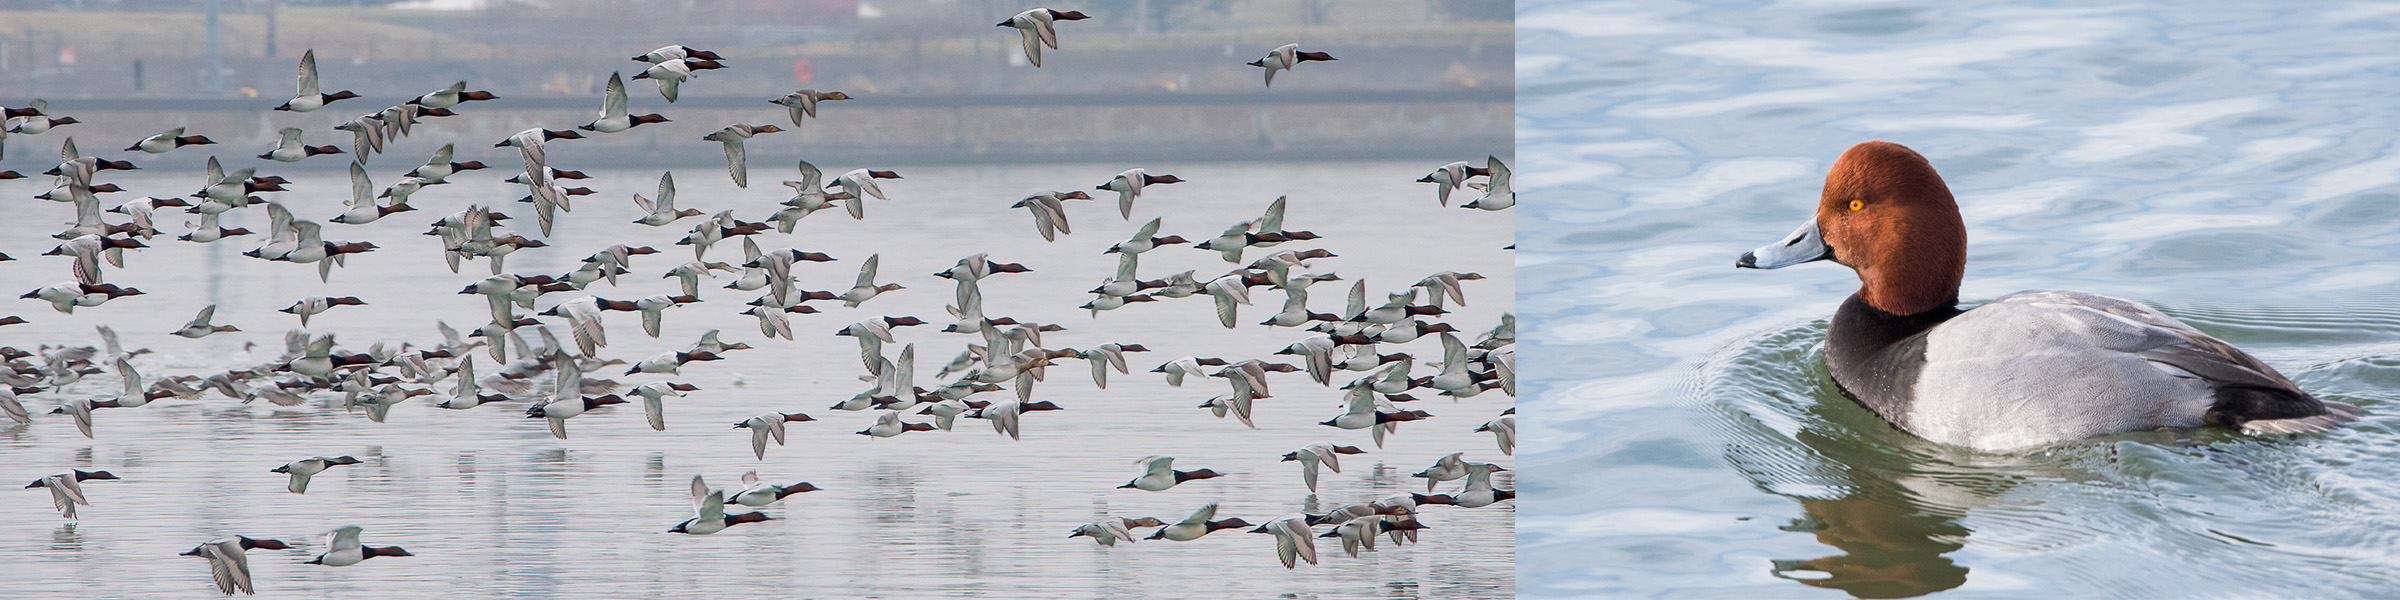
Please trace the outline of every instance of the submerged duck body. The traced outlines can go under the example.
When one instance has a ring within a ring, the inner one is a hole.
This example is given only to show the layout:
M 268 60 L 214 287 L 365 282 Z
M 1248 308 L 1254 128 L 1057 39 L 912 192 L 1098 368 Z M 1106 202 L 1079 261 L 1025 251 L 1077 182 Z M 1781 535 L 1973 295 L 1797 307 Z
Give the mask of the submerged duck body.
M 1852 147 L 1832 166 L 1815 218 L 1783 241 L 1744 254 L 1736 266 L 1769 269 L 1829 259 L 1858 271 L 1863 285 L 1834 314 L 1825 348 L 1826 363 L 1843 393 L 1906 432 L 1937 442 L 1991 450 L 2026 448 L 2107 434 L 2167 427 L 2232 426 L 2250 434 L 2329 431 L 2364 414 L 2357 406 L 2314 398 L 2261 360 L 2149 307 L 2131 301 L 2079 291 L 2029 291 L 2006 295 L 1979 306 L 1961 309 L 1957 296 L 1965 265 L 1965 226 L 1949 190 L 1924 157 L 1899 144 L 1871 141 Z

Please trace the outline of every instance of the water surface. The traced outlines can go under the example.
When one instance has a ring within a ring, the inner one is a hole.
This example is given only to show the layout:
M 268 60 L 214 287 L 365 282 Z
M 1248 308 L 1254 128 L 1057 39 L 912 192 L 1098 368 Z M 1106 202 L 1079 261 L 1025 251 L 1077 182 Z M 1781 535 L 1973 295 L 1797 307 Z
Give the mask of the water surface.
M 855 309 L 819 302 L 823 315 L 793 315 L 798 340 L 764 340 L 741 303 L 756 295 L 703 281 L 702 303 L 669 310 L 661 339 L 644 337 L 635 315 L 610 313 L 608 356 L 637 360 L 688 345 L 708 328 L 760 348 L 689 366 L 680 377 L 594 373 L 631 384 L 672 378 L 704 389 L 667 402 L 667 431 L 651 431 L 637 406 L 607 408 L 570 420 L 571 440 L 556 440 L 516 402 L 450 412 L 413 399 L 380 424 L 340 409 L 338 395 L 289 409 L 216 397 L 101 411 L 92 441 L 59 416 L 0 426 L 0 454 L 15 482 L 75 468 L 112 470 L 128 480 L 90 482 L 80 521 L 60 520 L 42 490 L 12 490 L 0 505 L 0 563 L 12 566 L 9 597 L 212 596 L 206 563 L 175 553 L 231 533 L 303 542 L 343 524 L 363 525 L 367 545 L 401 545 L 416 553 L 338 569 L 299 564 L 320 550 L 251 553 L 260 597 L 717 597 L 771 590 L 786 597 L 1188 597 L 1195 588 L 1234 597 L 1505 598 L 1513 587 L 1513 506 L 1426 511 L 1422 544 L 1349 558 L 1321 544 L 1323 564 L 1286 571 L 1267 535 L 1225 530 L 1190 543 L 1148 542 L 1108 549 L 1066 534 L 1103 514 L 1178 519 L 1209 501 L 1251 522 L 1424 488 L 1412 474 L 1448 452 L 1513 465 L 1477 427 L 1511 404 L 1504 394 L 1424 402 L 1435 415 L 1375 449 L 1364 433 L 1316 425 L 1340 412 L 1340 392 L 1280 374 L 1253 431 L 1193 407 L 1227 391 L 1220 379 L 1169 387 L 1147 368 L 1181 355 L 1269 358 L 1301 333 L 1257 326 L 1283 298 L 1262 295 L 1237 331 L 1220 328 L 1205 296 L 1092 315 L 1076 308 L 1117 263 L 1101 251 L 1134 231 L 1110 202 L 1071 205 L 1072 234 L 1044 243 L 1015 199 L 1043 190 L 1091 188 L 1124 166 L 906 167 L 861 223 L 836 210 L 808 216 L 793 235 L 762 235 L 762 246 L 828 252 L 840 260 L 799 267 L 800 288 L 847 290 L 866 256 L 880 252 L 881 280 L 906 285 Z M 150 292 L 65 316 L 28 300 L 8 308 L 35 321 L 0 331 L 9 344 L 96 343 L 93 325 L 112 325 L 130 346 L 156 349 L 134 361 L 146 376 L 196 374 L 272 360 L 296 318 L 274 311 L 308 295 L 358 295 L 370 304 L 316 315 L 311 330 L 337 333 L 341 347 L 437 342 L 436 319 L 467 330 L 489 319 L 483 299 L 453 293 L 489 273 L 480 261 L 451 274 L 425 224 L 471 202 L 498 205 L 533 230 L 522 188 L 481 170 L 416 195 L 422 209 L 364 226 L 326 225 L 325 238 L 379 243 L 321 284 L 313 267 L 241 258 L 256 236 L 201 247 L 160 237 L 107 279 Z M 1147 193 L 1135 217 L 1166 216 L 1165 232 L 1204 239 L 1290 195 L 1289 228 L 1315 230 L 1339 257 L 1312 264 L 1346 279 L 1314 288 L 1313 309 L 1335 311 L 1350 280 L 1364 278 L 1378 295 L 1443 269 L 1486 273 L 1449 321 L 1468 331 L 1488 330 L 1510 306 L 1509 215 L 1436 207 L 1417 163 L 1152 165 L 1193 181 Z M 898 332 L 917 347 L 920 385 L 976 336 L 936 333 L 953 285 L 930 275 L 977 251 L 1035 270 L 984 281 L 987 313 L 1067 326 L 1043 339 L 1048 348 L 1141 342 L 1155 351 L 1128 357 L 1137 370 L 1096 389 L 1083 361 L 1061 362 L 1033 394 L 1069 409 L 1025 417 L 1022 442 L 994 434 L 983 420 L 960 419 L 957 430 L 879 439 L 856 435 L 875 415 L 825 410 L 865 387 L 856 342 L 833 332 L 873 315 L 915 315 L 938 324 Z M 511 272 L 562 274 L 589 253 L 616 242 L 655 245 L 617 289 L 597 284 L 588 293 L 631 299 L 675 289 L 659 272 L 693 258 L 680 239 L 692 220 L 658 230 L 636 225 L 631 193 L 653 194 L 657 170 L 597 170 L 545 248 L 510 255 Z M 776 519 L 702 537 L 666 533 L 690 514 L 690 476 L 727 488 L 751 468 L 772 482 L 809 481 L 823 488 L 764 510 Z M 24 199 L 49 185 L 39 177 L 0 187 L 14 199 L 0 243 L 21 261 L 0 265 L 8 283 L 27 289 L 70 277 L 64 260 L 36 257 L 71 207 Z M 752 161 L 750 189 L 737 190 L 720 169 L 678 170 L 680 205 L 757 219 L 787 196 L 792 167 Z M 1160 492 L 1115 489 L 1137 474 L 1131 461 L 1155 453 L 1230 474 Z M 339 173 L 297 172 L 281 200 L 304 218 L 331 218 L 349 187 Z M 1281 454 L 1319 440 L 1366 447 L 1311 495 Z M 807 412 L 821 421 L 791 424 L 789 441 L 756 460 L 737 421 L 770 410 Z M 1198 268 L 1205 278 L 1232 268 L 1212 253 L 1175 245 L 1144 255 L 1143 278 Z M 289 494 L 271 467 L 312 455 L 353 455 L 366 462 L 320 474 L 306 495 Z M 105 177 L 141 195 L 179 195 L 198 187 L 199 173 L 139 171 Z M 191 340 L 166 336 L 207 303 L 244 332 Z M 416 139 L 370 166 L 387 181 L 433 147 Z M 64 397 L 113 395 L 117 379 L 101 374 L 71 386 Z M 710 261 L 740 260 L 738 243 L 712 248 Z M 42 394 L 27 403 L 45 412 L 63 395 Z M 31 150 L 8 165 L 21 171 L 43 153 Z M 1431 337 L 1404 349 L 1439 355 Z M 161 216 L 169 233 L 182 231 L 181 216 Z M 481 160 L 515 164 L 505 148 Z M 263 231 L 263 211 L 238 220 Z

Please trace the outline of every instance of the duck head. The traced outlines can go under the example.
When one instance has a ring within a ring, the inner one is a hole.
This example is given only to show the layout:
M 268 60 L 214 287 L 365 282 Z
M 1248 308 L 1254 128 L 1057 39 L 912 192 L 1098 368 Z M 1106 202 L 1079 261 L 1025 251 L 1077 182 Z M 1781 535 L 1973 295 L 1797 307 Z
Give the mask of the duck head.
M 1953 195 L 1926 159 L 1903 145 L 1871 140 L 1851 147 L 1838 159 L 1828 174 L 1814 218 L 1782 241 L 1742 254 L 1736 267 L 1771 269 L 1826 259 L 1853 268 L 1862 282 L 1858 297 L 1875 308 L 1896 315 L 1913 315 L 1954 305 L 1967 257 L 1965 228 Z

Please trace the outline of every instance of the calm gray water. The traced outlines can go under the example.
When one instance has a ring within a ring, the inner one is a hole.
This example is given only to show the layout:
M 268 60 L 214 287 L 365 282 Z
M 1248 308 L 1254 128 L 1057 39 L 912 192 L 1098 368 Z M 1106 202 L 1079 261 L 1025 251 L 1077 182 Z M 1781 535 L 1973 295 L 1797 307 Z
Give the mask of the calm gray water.
M 708 328 L 761 348 L 686 367 L 682 377 L 599 375 L 633 384 L 672 378 L 704 389 L 668 403 L 666 432 L 651 431 L 638 406 L 605 408 L 569 421 L 571 440 L 557 440 L 517 402 L 450 412 L 410 400 L 379 425 L 340 409 L 338 396 L 293 409 L 209 398 L 100 412 L 97 440 L 84 440 L 63 416 L 0 426 L 0 462 L 15 483 L 73 468 L 108 468 L 127 480 L 87 482 L 81 521 L 60 520 L 43 490 L 7 490 L 0 505 L 0 564 L 10 568 L 7 598 L 212 597 L 206 562 L 176 553 L 230 533 L 309 543 L 309 551 L 252 551 L 259 598 L 381 597 L 686 598 L 767 592 L 776 597 L 1154 597 L 1493 598 L 1513 591 L 1513 503 L 1471 510 L 1428 507 L 1421 544 L 1348 558 L 1321 544 L 1323 564 L 1285 570 L 1268 535 L 1226 530 L 1190 543 L 1148 542 L 1108 549 L 1066 534 L 1103 514 L 1178 519 L 1211 500 L 1224 504 L 1218 515 L 1255 521 L 1423 488 L 1413 474 L 1448 452 L 1514 466 L 1477 427 L 1511 405 L 1505 394 L 1423 402 L 1435 415 L 1374 449 L 1365 434 L 1316 425 L 1340 412 L 1340 392 L 1280 374 L 1253 431 L 1193 407 L 1226 391 L 1222 379 L 1171 388 L 1147 369 L 1179 355 L 1264 357 L 1303 336 L 1288 328 L 1221 329 L 1205 296 L 1092 315 L 1076 308 L 1116 264 L 1100 252 L 1137 228 L 1098 203 L 1070 206 L 1075 233 L 1045 244 L 1014 200 L 1045 189 L 1089 189 L 1130 164 L 904 168 L 861 223 L 836 210 L 807 217 L 794 235 L 765 234 L 762 246 L 828 252 L 841 260 L 800 267 L 801 289 L 847 289 L 867 255 L 881 252 L 881 280 L 906 285 L 853 310 L 817 302 L 826 314 L 793 316 L 799 339 L 764 341 L 740 303 L 756 295 L 704 282 L 703 303 L 669 310 L 662 339 L 644 337 L 636 315 L 609 314 L 607 355 L 635 360 L 687 346 Z M 7 344 L 96 343 L 93 325 L 112 325 L 130 346 L 156 349 L 134 361 L 147 376 L 206 372 L 271 360 L 297 319 L 275 311 L 304 296 L 357 294 L 371 304 L 317 315 L 312 330 L 337 332 L 341 347 L 438 342 L 436 319 L 467 330 L 489 319 L 482 299 L 453 293 L 489 273 L 480 262 L 449 273 L 425 224 L 468 203 L 505 204 L 524 190 L 481 170 L 416 195 L 420 210 L 364 226 L 326 225 L 325 238 L 380 243 L 320 284 L 313 267 L 239 257 L 258 237 L 200 246 L 160 237 L 107 279 L 150 292 L 67 316 L 25 299 L 5 310 L 35 321 L 0 331 Z M 1290 194 L 1289 228 L 1315 230 L 1339 257 L 1314 264 L 1346 279 L 1317 287 L 1312 308 L 1338 310 L 1350 279 L 1364 278 L 1378 295 L 1443 269 L 1485 273 L 1451 321 L 1467 332 L 1489 329 L 1510 306 L 1510 215 L 1440 208 L 1417 178 L 1435 165 L 1409 163 L 1149 165 L 1192 181 L 1146 193 L 1135 217 L 1166 216 L 1166 232 L 1204 239 Z M 1153 348 L 1099 391 L 1082 361 L 1062 362 L 1034 394 L 1069 409 L 1026 416 L 1020 443 L 964 418 L 956 430 L 877 439 L 856 435 L 875 415 L 825 410 L 863 388 L 856 343 L 833 332 L 872 315 L 916 315 L 938 325 L 900 330 L 900 343 L 917 343 L 920 386 L 975 336 L 936 333 L 953 285 L 929 275 L 976 251 L 1035 269 L 984 281 L 987 313 L 1068 326 L 1042 340 L 1051 348 L 1139 342 Z M 622 288 L 592 287 L 605 298 L 634 298 L 674 288 L 657 274 L 692 257 L 678 240 L 692 220 L 658 230 L 635 225 L 631 193 L 652 194 L 657 171 L 598 171 L 546 248 L 515 253 L 506 263 L 514 273 L 560 273 L 609 243 L 654 244 L 664 254 L 638 257 Z M 723 488 L 752 468 L 772 482 L 810 481 L 824 488 L 764 510 L 777 519 L 702 537 L 666 533 L 692 513 L 687 484 L 696 473 Z M 11 224 L 0 242 L 18 261 L 0 265 L 12 294 L 70 277 L 65 260 L 38 256 L 71 207 L 23 198 L 50 185 L 41 177 L 0 185 Z M 791 165 L 751 163 L 752 188 L 738 191 L 720 169 L 678 170 L 681 205 L 757 218 L 788 194 Z M 299 564 L 323 548 L 315 536 L 345 524 L 363 525 L 367 545 L 403 545 L 418 556 L 378 558 L 344 569 Z M 1311 496 L 1281 454 L 1319 440 L 1368 447 Z M 331 218 L 349 187 L 339 173 L 301 172 L 280 199 L 305 218 Z M 1230 475 L 1158 492 L 1114 489 L 1136 475 L 1134 459 L 1171 454 L 1180 469 L 1212 468 Z M 808 412 L 822 421 L 792 424 L 789 443 L 756 460 L 737 421 L 768 410 Z M 1144 278 L 1199 268 L 1205 278 L 1230 268 L 1212 253 L 1174 245 L 1143 256 Z M 272 467 L 307 456 L 349 454 L 366 462 L 319 474 L 306 496 L 290 494 Z M 102 177 L 144 195 L 180 195 L 198 187 L 200 173 L 143 171 Z M 209 302 L 245 332 L 188 340 L 167 335 Z M 422 132 L 371 169 L 385 186 L 432 149 Z M 55 135 L 12 139 L 8 167 L 35 173 Z M 114 375 L 80 381 L 63 398 L 113 395 Z M 462 146 L 462 156 L 513 167 L 515 152 Z M 1265 319 L 1281 301 L 1280 293 L 1242 312 L 1246 324 Z M 528 206 L 508 204 L 516 224 L 533 231 Z M 708 258 L 739 261 L 740 245 L 727 242 Z M 44 413 L 63 395 L 41 394 L 26 402 Z M 1439 356 L 1430 337 L 1405 349 Z M 263 211 L 240 220 L 263 230 Z
M 1821 598 L 1857 597 L 2387 597 L 2400 581 L 2400 437 L 2392 395 L 2400 373 L 2393 239 L 2400 222 L 2400 140 L 2388 103 L 2399 83 L 2400 8 L 2376 3 L 2154 5 L 2150 3 L 1877 3 L 1520 2 L 1520 140 L 1528 213 L 1521 230 L 1530 383 L 1520 593 L 1528 597 Z M 2145 301 L 2256 354 L 2317 395 L 2367 407 L 2367 419 L 2332 434 L 2267 439 L 2216 431 L 2146 432 L 2006 454 L 1969 452 L 1912 439 L 1839 396 L 1820 367 L 1825 319 L 1858 282 L 1850 270 L 1822 263 L 1769 272 L 1732 269 L 1740 252 L 1778 240 L 1812 213 L 1826 168 L 1847 146 L 1873 138 L 1905 143 L 1927 156 L 1956 192 L 1971 233 L 1964 298 L 1973 303 L 2022 289 L 2077 289 Z

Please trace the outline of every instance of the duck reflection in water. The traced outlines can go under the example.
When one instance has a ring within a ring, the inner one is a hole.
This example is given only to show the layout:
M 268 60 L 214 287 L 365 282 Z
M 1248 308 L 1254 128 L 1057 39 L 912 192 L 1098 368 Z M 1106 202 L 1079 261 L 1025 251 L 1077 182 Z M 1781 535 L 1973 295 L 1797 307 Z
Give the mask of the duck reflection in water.
M 1963 586 L 1969 570 L 1943 555 L 1962 548 L 1970 530 L 1957 520 L 1965 515 L 1952 508 L 1919 503 L 1914 494 L 1889 481 L 1863 481 L 1852 493 L 1837 499 L 1798 498 L 1807 516 L 1783 528 L 1788 531 L 1812 532 L 1819 542 L 1841 549 L 1842 553 L 1808 560 L 1773 560 L 1773 574 L 1811 586 L 1841 590 L 1857 598 L 1909 598 Z

